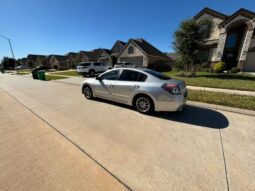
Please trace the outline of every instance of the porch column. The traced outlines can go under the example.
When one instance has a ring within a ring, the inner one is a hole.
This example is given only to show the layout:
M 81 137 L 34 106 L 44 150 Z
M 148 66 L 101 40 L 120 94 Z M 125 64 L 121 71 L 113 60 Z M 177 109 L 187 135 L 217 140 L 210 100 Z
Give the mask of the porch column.
M 225 28 L 221 29 L 221 34 L 220 32 L 218 44 L 214 58 L 214 60 L 212 61 L 217 62 L 222 61 L 222 58 L 224 50 L 226 40 L 227 36 L 226 30 L 224 29 Z
M 248 29 L 246 34 L 244 42 L 242 48 L 238 63 L 238 67 L 241 69 L 243 68 L 246 58 L 250 44 L 252 38 L 253 32 L 253 28 L 249 29 Z

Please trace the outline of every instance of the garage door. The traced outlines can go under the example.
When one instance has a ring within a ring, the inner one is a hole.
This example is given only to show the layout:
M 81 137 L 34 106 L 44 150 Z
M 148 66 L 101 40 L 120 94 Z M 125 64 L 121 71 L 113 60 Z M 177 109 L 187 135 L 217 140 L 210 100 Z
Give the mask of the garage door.
M 143 57 L 141 56 L 137 57 L 122 57 L 120 58 L 120 62 L 127 62 L 132 63 L 136 65 L 138 66 L 136 67 L 143 67 Z
M 246 58 L 246 61 L 244 65 L 243 71 L 248 72 L 255 72 L 255 52 L 249 52 Z

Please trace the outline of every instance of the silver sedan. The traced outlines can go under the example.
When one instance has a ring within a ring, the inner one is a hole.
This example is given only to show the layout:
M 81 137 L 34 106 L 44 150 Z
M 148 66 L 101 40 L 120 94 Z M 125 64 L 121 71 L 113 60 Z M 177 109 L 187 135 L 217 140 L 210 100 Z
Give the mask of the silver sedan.
M 87 99 L 97 98 L 96 97 L 105 99 L 129 105 L 134 107 L 138 111 L 142 113 L 149 113 L 153 111 L 181 111 L 186 101 L 187 95 L 187 90 L 184 82 L 180 80 L 172 79 L 169 77 L 155 71 L 147 69 L 113 69 L 106 72 L 95 78 L 86 80 L 82 83 L 81 88 L 82 92 Z

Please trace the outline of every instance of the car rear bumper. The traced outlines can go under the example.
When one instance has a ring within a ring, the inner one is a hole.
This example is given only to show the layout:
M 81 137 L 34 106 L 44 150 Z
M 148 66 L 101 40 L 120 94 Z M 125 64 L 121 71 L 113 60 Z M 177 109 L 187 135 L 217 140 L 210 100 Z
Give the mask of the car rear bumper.
M 155 107 L 155 111 L 178 111 L 182 110 L 182 109 L 186 103 L 187 99 L 187 93 L 185 94 L 179 95 L 175 95 L 171 98 L 173 99 L 164 99 L 156 100 Z

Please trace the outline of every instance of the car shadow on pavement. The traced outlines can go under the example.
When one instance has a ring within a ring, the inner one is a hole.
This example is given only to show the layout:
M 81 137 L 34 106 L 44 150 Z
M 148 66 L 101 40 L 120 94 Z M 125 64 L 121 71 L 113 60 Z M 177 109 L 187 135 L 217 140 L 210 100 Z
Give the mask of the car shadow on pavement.
M 221 129 L 226 128 L 229 126 L 229 122 L 227 118 L 221 113 L 217 111 L 205 108 L 198 107 L 186 105 L 181 112 L 155 112 L 152 116 L 172 121 L 184 123 L 209 128 Z
M 229 122 L 227 118 L 221 113 L 217 111 L 210 109 L 192 106 L 186 105 L 185 106 L 182 111 L 174 112 L 154 112 L 148 116 L 160 118 L 171 121 L 179 122 L 188 124 L 193 125 L 209 128 L 221 129 L 226 128 L 229 126 Z M 133 108 L 130 106 L 110 101 L 98 98 L 96 98 L 96 102 L 97 101 L 124 108 L 132 110 Z

